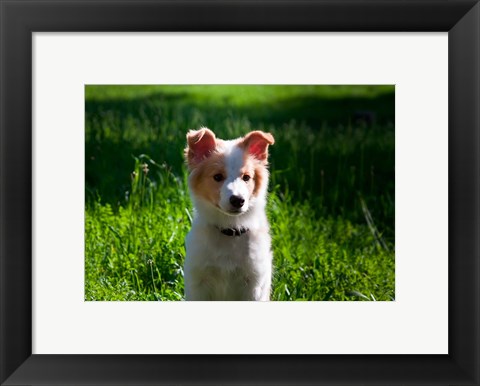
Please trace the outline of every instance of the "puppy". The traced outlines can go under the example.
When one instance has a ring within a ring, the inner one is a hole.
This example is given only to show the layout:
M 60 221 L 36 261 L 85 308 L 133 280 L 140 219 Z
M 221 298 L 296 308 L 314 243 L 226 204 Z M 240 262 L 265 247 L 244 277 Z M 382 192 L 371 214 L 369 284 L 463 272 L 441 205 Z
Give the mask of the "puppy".
M 219 140 L 209 128 L 202 128 L 196 131 L 189 131 L 187 135 L 187 146 L 185 150 L 185 157 L 189 172 L 188 184 L 194 207 L 194 216 L 191 230 L 186 237 L 186 257 L 184 271 L 186 300 L 253 300 L 266 301 L 270 300 L 272 266 L 271 239 L 269 233 L 269 226 L 265 211 L 269 172 L 267 171 L 268 147 L 275 142 L 271 134 L 253 130 L 244 137 L 232 140 Z

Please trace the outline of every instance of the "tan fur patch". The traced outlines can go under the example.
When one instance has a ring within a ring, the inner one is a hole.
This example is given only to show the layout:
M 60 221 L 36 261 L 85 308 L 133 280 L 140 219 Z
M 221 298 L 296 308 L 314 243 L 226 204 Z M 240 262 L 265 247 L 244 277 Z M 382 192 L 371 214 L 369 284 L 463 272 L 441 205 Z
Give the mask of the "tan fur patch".
M 261 187 L 265 184 L 268 178 L 268 171 L 265 165 L 262 164 L 257 162 L 255 168 L 255 177 L 254 181 L 255 183 L 255 187 L 253 191 L 253 196 L 257 196 L 259 192 Z
M 215 153 L 191 169 L 191 173 L 189 179 L 190 187 L 197 197 L 198 195 L 218 207 L 220 200 L 220 193 L 223 181 L 218 182 L 213 179 L 216 174 L 221 174 L 226 177 L 224 154 Z
M 248 185 L 247 186 L 249 191 L 249 195 L 250 197 L 253 193 L 254 194 L 256 182 L 255 169 L 256 160 L 252 157 L 248 156 L 248 154 L 244 153 L 244 163 L 241 169 L 238 177 L 242 178 L 242 180 L 245 175 L 247 175 L 251 178 L 249 180 L 244 182 Z
M 262 185 L 266 182 L 268 175 L 268 171 L 264 162 L 260 161 L 246 152 L 244 154 L 244 166 L 241 171 L 242 176 L 247 173 L 251 178 L 247 183 L 249 188 L 250 195 L 257 196 L 259 192 Z

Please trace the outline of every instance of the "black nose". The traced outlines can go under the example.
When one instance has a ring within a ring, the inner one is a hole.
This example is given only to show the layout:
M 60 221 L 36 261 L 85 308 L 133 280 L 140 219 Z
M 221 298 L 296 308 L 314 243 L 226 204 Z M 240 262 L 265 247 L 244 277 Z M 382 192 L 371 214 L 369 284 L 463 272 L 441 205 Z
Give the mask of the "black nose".
M 244 199 L 238 196 L 232 195 L 230 198 L 230 202 L 233 207 L 237 208 L 241 208 L 243 205 L 245 201 Z

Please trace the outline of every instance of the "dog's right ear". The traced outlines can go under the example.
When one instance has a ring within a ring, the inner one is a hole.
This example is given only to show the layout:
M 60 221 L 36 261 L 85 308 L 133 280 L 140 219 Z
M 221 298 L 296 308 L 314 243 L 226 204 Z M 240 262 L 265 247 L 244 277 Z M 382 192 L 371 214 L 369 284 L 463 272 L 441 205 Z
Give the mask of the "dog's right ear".
M 185 158 L 189 167 L 193 167 L 204 159 L 210 156 L 211 153 L 215 150 L 216 146 L 216 139 L 215 135 L 212 131 L 207 128 L 201 128 L 198 130 L 190 130 L 187 134 L 187 147 L 185 150 Z

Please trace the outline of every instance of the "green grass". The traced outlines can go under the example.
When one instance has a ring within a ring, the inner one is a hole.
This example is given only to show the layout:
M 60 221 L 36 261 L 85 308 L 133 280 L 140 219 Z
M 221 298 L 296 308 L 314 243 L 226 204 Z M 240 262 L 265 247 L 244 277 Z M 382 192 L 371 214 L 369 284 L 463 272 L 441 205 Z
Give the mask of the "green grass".
M 182 158 L 186 130 L 206 125 L 223 138 L 234 138 L 252 130 L 267 130 L 277 139 L 270 153 L 271 180 L 268 207 L 274 254 L 273 300 L 391 300 L 395 299 L 394 176 L 394 91 L 389 86 L 86 86 L 86 107 L 85 300 L 180 300 L 183 296 L 183 262 L 185 257 L 184 238 L 190 227 L 192 208 L 186 183 L 186 172 Z M 375 118 L 363 121 L 363 116 Z

